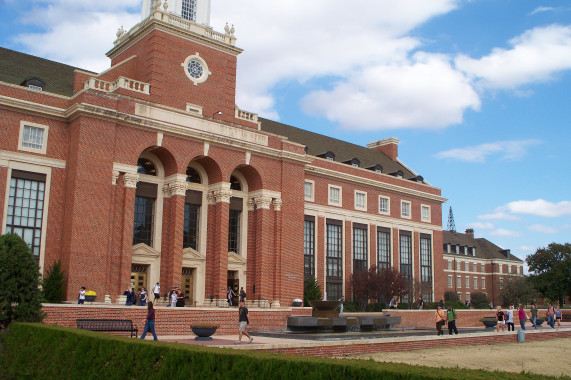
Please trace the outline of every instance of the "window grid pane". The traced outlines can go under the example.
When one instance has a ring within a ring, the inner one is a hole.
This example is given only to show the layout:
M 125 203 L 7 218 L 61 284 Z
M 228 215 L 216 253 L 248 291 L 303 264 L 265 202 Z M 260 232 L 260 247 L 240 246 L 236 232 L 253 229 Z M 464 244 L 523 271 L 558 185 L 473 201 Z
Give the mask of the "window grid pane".
M 45 182 L 16 178 L 11 178 L 10 185 L 7 215 L 6 232 L 17 234 L 27 243 L 35 257 L 39 259 L 41 236 L 41 232 L 43 212 L 43 205 Z
M 240 224 L 240 218 L 241 212 L 238 210 L 230 210 L 229 215 L 229 224 L 228 247 L 228 251 L 233 253 L 239 254 L 239 246 Z
M 153 241 L 154 207 L 155 199 L 151 198 L 136 196 L 135 199 L 134 220 L 133 239 L 133 245 L 141 243 L 147 244 L 148 246 L 152 247 Z
M 432 302 L 432 271 L 431 238 L 420 238 L 420 253 L 421 275 L 421 283 L 422 293 L 423 299 L 429 302 Z
M 315 222 L 306 220 L 304 223 L 304 277 L 314 277 L 315 259 Z
M 199 225 L 199 213 L 200 207 L 199 205 L 186 203 L 185 206 L 185 213 L 183 231 L 183 248 L 191 248 L 197 251 L 198 247 Z
M 342 244 L 341 225 L 327 224 L 327 246 L 326 250 L 327 268 L 327 277 L 331 278 L 340 279 L 342 278 L 342 269 L 341 265 L 342 259 Z
M 388 213 L 388 199 L 386 198 L 381 198 L 383 197 L 379 198 L 379 212 L 382 213 Z
M 407 235 L 400 235 L 400 271 L 403 276 L 408 279 L 412 279 L 412 255 L 411 236 Z
M 182 18 L 193 21 L 196 21 L 196 0 L 183 0 L 182 3 L 182 13 L 181 11 Z
M 36 149 L 42 149 L 42 145 L 44 129 L 25 125 L 24 128 L 23 133 L 22 146 L 31 148 Z
M 355 270 L 367 269 L 368 264 L 367 263 L 367 230 L 362 228 L 355 227 L 353 230 L 353 243 L 354 261 L 353 265 Z
M 391 268 L 390 247 L 390 233 L 382 231 L 377 231 L 377 242 L 378 264 L 379 269 L 387 268 Z

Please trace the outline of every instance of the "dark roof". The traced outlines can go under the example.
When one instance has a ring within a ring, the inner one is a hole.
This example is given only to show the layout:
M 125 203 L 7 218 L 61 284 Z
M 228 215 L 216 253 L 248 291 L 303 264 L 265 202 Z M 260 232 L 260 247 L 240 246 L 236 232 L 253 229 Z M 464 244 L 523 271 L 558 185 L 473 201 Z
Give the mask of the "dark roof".
M 307 146 L 307 153 L 316 156 L 325 152 L 330 151 L 335 154 L 335 161 L 342 162 L 357 158 L 360 160 L 360 166 L 365 168 L 380 164 L 382 167 L 382 172 L 386 174 L 396 172 L 400 169 L 403 173 L 403 178 L 411 178 L 417 176 L 403 165 L 392 160 L 382 152 L 326 136 L 263 118 L 259 118 L 262 130 L 275 134 L 285 136 L 290 140 Z
M 33 77 L 42 79 L 46 85 L 44 91 L 61 95 L 68 96 L 73 95 L 73 90 L 74 72 L 77 68 L 71 66 L 26 54 L 7 49 L 0 47 L 0 81 L 6 82 L 18 85 L 22 84 L 27 79 Z
M 443 242 L 444 246 L 447 244 L 471 247 L 476 247 L 476 258 L 491 259 L 501 259 L 522 262 L 522 260 L 511 254 L 509 250 L 505 250 L 484 238 L 475 238 L 468 234 L 448 231 L 443 231 Z M 464 256 L 464 253 L 459 253 L 459 256 Z M 443 247 L 444 253 L 446 253 L 446 248 Z M 471 257 L 470 254 L 467 256 Z

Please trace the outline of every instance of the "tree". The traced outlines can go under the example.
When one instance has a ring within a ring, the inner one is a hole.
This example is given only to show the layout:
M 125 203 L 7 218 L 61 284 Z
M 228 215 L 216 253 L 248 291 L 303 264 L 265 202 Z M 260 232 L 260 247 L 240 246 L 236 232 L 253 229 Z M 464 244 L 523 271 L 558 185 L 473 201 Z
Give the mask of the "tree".
M 322 300 L 322 292 L 320 287 L 315 277 L 306 277 L 304 281 L 304 306 L 308 307 L 311 306 L 308 301 L 315 300 Z
M 62 261 L 58 260 L 49 267 L 42 283 L 44 301 L 52 303 L 61 303 L 64 299 L 64 280 L 65 276 L 63 271 L 61 267 L 61 262 Z
M 382 302 L 388 303 L 387 302 L 394 297 L 401 299 L 410 293 L 410 285 L 411 281 L 403 276 L 397 269 L 390 267 L 392 268 L 382 268 L 377 271 L 378 275 L 376 280 L 378 285 L 377 298 Z
M 479 309 L 489 309 L 489 300 L 486 294 L 482 292 L 476 292 L 471 294 L 471 303 L 474 308 Z
M 31 322 L 41 322 L 45 314 L 42 311 L 41 299 L 39 267 L 32 254 L 27 244 L 18 236 L 14 234 L 5 234 L 0 237 L 0 323 L 6 328 L 12 321 Z
M 526 261 L 528 265 L 531 279 L 536 289 L 546 298 L 557 300 L 562 307 L 565 296 L 571 296 L 571 243 L 562 244 L 552 243 L 545 248 L 540 248 L 533 254 L 527 256 Z
M 506 281 L 503 282 L 503 286 L 500 290 L 500 298 L 502 306 L 507 307 L 511 305 L 518 306 L 520 303 L 525 305 L 538 298 L 537 293 L 530 278 L 524 276 L 508 277 Z
M 452 301 L 459 302 L 460 300 L 458 294 L 454 291 L 447 291 L 444 293 L 444 297 L 445 301 Z
M 352 284 L 354 300 L 353 301 L 357 302 L 358 306 L 361 311 L 365 311 L 367 305 L 369 300 L 376 295 L 376 290 L 374 285 L 376 274 L 376 267 L 372 266 L 369 271 L 365 269 L 356 270 L 351 276 L 351 280 Z

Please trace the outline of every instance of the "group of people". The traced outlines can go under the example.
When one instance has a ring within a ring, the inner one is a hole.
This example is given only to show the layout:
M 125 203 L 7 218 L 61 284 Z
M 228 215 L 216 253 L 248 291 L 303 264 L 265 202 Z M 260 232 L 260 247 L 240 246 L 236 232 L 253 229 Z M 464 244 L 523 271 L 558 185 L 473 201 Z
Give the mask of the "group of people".
M 456 310 L 451 307 L 451 305 L 447 305 L 447 310 L 443 310 L 443 306 L 439 303 L 437 306 L 435 318 L 436 323 L 437 335 L 439 336 L 444 334 L 442 327 L 447 324 L 448 328 L 449 335 L 452 335 L 452 333 L 459 334 L 456 326 L 456 321 L 457 315 Z
M 529 313 L 525 313 L 524 306 L 520 304 L 518 310 L 518 315 L 520 323 L 522 330 L 526 330 L 525 324 L 525 320 L 530 320 L 535 330 L 536 328 L 537 330 L 538 311 L 536 304 L 532 303 Z M 551 303 L 548 303 L 548 307 L 546 313 L 547 321 L 549 326 L 553 329 L 555 328 L 555 324 L 556 322 L 559 329 L 561 326 L 562 312 L 559 306 L 555 309 Z M 498 313 L 502 312 L 498 306 Z M 514 307 L 510 307 L 511 310 Z
M 227 301 L 229 306 L 233 306 L 233 298 L 238 296 L 237 295 L 230 286 L 226 289 L 226 293 Z M 239 302 L 245 302 L 246 298 L 246 293 L 243 287 L 242 286 L 239 292 Z
M 148 292 L 146 288 L 142 287 L 138 289 L 138 293 L 134 291 L 136 290 L 132 287 L 128 287 L 123 293 L 126 297 L 125 305 L 128 306 L 136 305 L 141 306 L 146 306 L 148 299 Z M 156 301 L 157 296 L 154 300 Z

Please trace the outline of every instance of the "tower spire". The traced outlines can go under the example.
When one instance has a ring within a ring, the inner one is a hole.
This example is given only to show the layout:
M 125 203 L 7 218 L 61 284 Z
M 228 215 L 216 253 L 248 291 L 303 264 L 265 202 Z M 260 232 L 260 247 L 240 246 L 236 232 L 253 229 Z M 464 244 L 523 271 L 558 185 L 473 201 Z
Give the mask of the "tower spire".
M 448 221 L 447 230 L 451 232 L 456 233 L 456 229 L 453 214 L 451 206 L 449 209 Z

